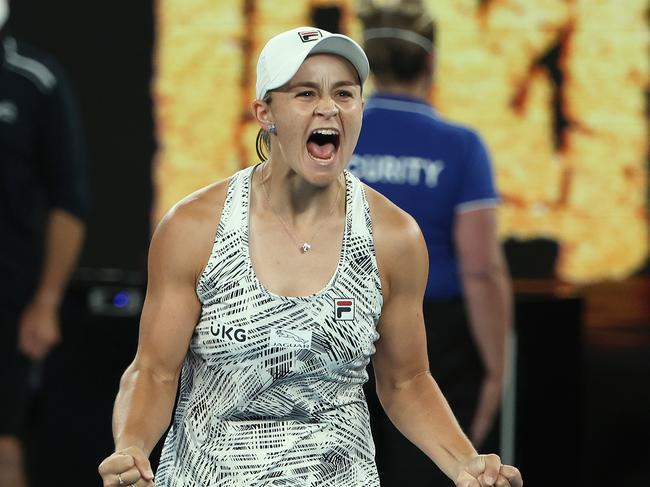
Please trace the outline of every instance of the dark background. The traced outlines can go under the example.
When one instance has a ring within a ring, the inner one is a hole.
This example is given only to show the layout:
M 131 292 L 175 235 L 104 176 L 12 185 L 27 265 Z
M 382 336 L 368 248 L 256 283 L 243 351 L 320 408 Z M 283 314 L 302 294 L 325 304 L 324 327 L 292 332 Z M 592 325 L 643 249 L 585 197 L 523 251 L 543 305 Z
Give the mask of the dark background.
M 68 485 L 69 479 L 77 486 L 101 485 L 97 469 L 99 462 L 112 452 L 111 412 L 120 376 L 134 355 L 137 342 L 139 308 L 118 309 L 111 305 L 116 293 L 126 293 L 133 303 L 140 302 L 144 293 L 146 260 L 151 229 L 150 216 L 152 201 L 151 163 L 155 150 L 154 129 L 150 91 L 154 43 L 153 22 L 153 2 L 119 0 L 110 2 L 25 0 L 11 0 L 10 5 L 9 34 L 55 56 L 64 68 L 77 98 L 87 150 L 87 169 L 91 197 L 86 239 L 78 270 L 72 281 L 64 302 L 61 317 L 63 341 L 34 374 L 34 395 L 30 411 L 30 425 L 26 438 L 28 471 L 33 487 Z M 89 306 L 89 295 L 102 292 L 106 298 L 96 306 Z
M 115 0 L 108 2 L 83 1 L 11 0 L 9 26 L 12 35 L 55 56 L 64 67 L 77 97 L 87 146 L 91 202 L 87 238 L 80 263 L 81 267 L 144 270 L 150 231 L 150 216 L 152 196 L 151 163 L 155 148 L 150 86 L 154 42 L 153 25 L 153 3 L 149 1 Z

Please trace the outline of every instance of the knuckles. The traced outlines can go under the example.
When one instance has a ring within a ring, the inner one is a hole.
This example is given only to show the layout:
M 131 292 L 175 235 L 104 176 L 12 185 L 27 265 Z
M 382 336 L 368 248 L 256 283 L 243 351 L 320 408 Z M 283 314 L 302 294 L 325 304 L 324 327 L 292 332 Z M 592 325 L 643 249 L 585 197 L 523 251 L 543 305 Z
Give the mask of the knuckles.
M 495 454 L 487 454 L 483 456 L 487 461 L 488 459 L 491 461 L 499 464 L 500 466 L 501 464 L 501 459 L 499 455 Z

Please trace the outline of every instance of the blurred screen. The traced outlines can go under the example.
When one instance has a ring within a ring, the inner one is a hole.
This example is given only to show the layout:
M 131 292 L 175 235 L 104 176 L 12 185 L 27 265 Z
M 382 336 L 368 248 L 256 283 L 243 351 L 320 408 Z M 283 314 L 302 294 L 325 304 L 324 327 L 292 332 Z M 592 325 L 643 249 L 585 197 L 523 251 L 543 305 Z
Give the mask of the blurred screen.
M 445 1 L 425 0 L 438 25 L 435 83 L 431 101 L 442 116 L 480 131 L 493 158 L 496 179 L 503 202 L 498 216 L 501 237 L 516 240 L 551 239 L 558 244 L 554 275 L 571 283 L 587 283 L 627 277 L 644 265 L 648 256 L 648 195 L 646 95 L 649 78 L 647 8 L 646 0 L 559 0 Z M 258 127 L 251 117 L 257 55 L 267 40 L 279 32 L 302 25 L 313 25 L 319 12 L 336 10 L 340 31 L 360 41 L 361 32 L 354 1 L 260 0 L 158 0 L 156 10 L 155 76 L 153 84 L 158 151 L 154 163 L 154 224 L 175 202 L 191 192 L 257 161 L 254 142 Z

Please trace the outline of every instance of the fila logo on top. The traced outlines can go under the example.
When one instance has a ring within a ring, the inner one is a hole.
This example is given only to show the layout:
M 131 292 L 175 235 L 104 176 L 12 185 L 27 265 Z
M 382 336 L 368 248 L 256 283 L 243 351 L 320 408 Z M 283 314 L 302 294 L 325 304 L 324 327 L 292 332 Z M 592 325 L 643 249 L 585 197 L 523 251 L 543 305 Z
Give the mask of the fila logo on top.
M 310 42 L 314 41 L 322 37 L 321 31 L 317 30 L 311 30 L 309 31 L 301 31 L 298 33 L 303 43 Z
M 335 320 L 340 321 L 349 321 L 354 320 L 355 310 L 355 304 L 353 298 L 335 298 Z

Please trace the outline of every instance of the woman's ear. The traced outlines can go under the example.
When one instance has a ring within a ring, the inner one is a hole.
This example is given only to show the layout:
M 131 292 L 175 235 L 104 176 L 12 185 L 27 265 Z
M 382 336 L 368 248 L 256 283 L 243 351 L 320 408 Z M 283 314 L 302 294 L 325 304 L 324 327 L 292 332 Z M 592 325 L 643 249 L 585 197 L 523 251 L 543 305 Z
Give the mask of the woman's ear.
M 252 112 L 253 116 L 263 130 L 268 130 L 269 125 L 273 124 L 273 118 L 270 109 L 269 103 L 262 100 L 255 100 L 252 104 Z

